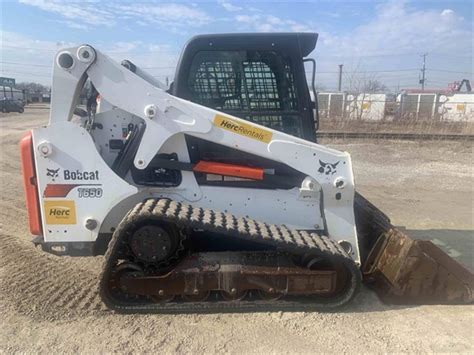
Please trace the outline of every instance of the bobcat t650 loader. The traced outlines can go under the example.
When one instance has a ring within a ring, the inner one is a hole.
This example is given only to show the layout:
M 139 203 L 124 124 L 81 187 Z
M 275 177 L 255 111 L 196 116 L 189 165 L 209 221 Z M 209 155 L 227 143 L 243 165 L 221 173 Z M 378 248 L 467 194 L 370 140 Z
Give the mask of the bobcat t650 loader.
M 101 297 L 107 306 L 120 312 L 155 311 L 167 312 L 333 308 L 351 301 L 363 281 L 373 286 L 384 298 L 396 302 L 462 303 L 472 301 L 473 275 L 429 242 L 413 241 L 391 225 L 387 217 L 355 191 L 350 154 L 316 144 L 317 107 L 310 94 L 304 68 L 305 60 L 313 64 L 313 91 L 315 62 L 306 58 L 315 47 L 317 35 L 309 33 L 211 35 L 195 37 L 185 46 L 170 90 L 130 61 L 119 64 L 89 45 L 62 50 L 55 56 L 50 119 L 48 126 L 33 129 L 21 141 L 22 165 L 31 233 L 44 250 L 59 255 L 106 255 L 100 282 Z M 85 111 L 76 109 L 85 82 L 92 91 Z

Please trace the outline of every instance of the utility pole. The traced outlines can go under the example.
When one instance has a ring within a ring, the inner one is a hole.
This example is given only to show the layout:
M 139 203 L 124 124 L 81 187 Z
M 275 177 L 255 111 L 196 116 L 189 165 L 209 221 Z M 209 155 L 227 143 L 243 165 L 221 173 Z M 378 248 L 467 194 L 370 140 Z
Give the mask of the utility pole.
M 426 56 L 429 54 L 425 53 L 420 56 L 423 57 L 423 65 L 421 70 L 422 74 L 422 78 L 419 81 L 419 82 L 421 85 L 422 90 L 426 89 L 425 88 L 425 84 L 426 80 L 425 76 L 426 66 Z
M 343 64 L 339 64 L 339 73 L 338 86 L 338 90 L 340 93 L 342 86 L 342 72 Z

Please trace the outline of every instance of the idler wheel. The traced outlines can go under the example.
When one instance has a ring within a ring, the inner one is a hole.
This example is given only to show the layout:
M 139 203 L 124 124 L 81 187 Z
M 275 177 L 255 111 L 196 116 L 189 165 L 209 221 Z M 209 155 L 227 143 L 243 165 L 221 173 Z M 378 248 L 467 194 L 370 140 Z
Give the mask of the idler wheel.
M 201 302 L 207 300 L 210 295 L 210 291 L 201 291 L 195 290 L 195 293 L 191 294 L 183 294 L 182 296 L 183 300 L 190 302 Z
M 257 292 L 259 296 L 262 300 L 270 301 L 274 301 L 278 300 L 283 297 L 283 294 L 270 289 L 271 290 L 266 291 L 262 290 L 258 290 Z
M 166 294 L 163 290 L 159 290 L 158 293 L 159 294 L 151 295 L 149 296 L 151 300 L 152 300 L 156 303 L 164 303 L 171 302 L 175 297 L 175 295 L 171 294 Z
M 129 294 L 127 288 L 121 283 L 124 278 L 136 277 L 140 277 L 144 275 L 143 270 L 137 265 L 133 263 L 129 262 L 125 262 L 118 265 L 113 272 L 113 276 L 110 281 L 110 288 L 115 292 L 122 293 L 122 297 L 129 298 L 137 298 L 137 295 Z
M 245 298 L 247 294 L 247 290 L 240 290 L 232 289 L 231 292 L 221 291 L 221 295 L 224 300 L 227 301 L 239 301 Z

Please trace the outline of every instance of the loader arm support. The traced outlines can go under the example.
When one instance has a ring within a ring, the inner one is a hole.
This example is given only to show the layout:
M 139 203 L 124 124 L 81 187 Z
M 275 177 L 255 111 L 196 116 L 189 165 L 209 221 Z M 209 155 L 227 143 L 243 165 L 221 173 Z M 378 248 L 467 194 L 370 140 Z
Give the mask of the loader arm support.
M 304 199 L 309 194 L 321 194 L 325 227 L 330 237 L 338 241 L 348 241 L 352 247 L 352 257 L 356 262 L 360 263 L 353 208 L 354 196 L 354 182 L 350 157 L 348 153 L 338 151 L 285 134 L 173 96 L 160 89 L 98 51 L 89 46 L 82 46 L 61 51 L 55 60 L 52 105 L 55 109 L 51 111 L 51 123 L 70 119 L 83 82 L 88 77 L 102 97 L 114 106 L 143 119 L 147 125 L 133 163 L 137 169 L 145 169 L 166 141 L 178 133 L 182 133 L 283 163 L 303 173 L 308 177 L 300 188 L 300 198 Z M 73 67 L 65 67 L 58 57 L 67 53 L 73 60 Z

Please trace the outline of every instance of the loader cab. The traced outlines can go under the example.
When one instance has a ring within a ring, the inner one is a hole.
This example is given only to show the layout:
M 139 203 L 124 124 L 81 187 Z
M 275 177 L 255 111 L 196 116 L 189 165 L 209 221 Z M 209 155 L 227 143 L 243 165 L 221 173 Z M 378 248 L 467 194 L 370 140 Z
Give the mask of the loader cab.
M 314 105 L 311 100 L 305 73 L 303 58 L 310 54 L 315 47 L 317 39 L 317 33 L 260 33 L 199 35 L 191 39 L 184 48 L 175 73 L 175 79 L 170 91 L 174 95 L 273 129 L 314 142 L 316 138 L 315 130 L 317 118 L 313 114 Z

